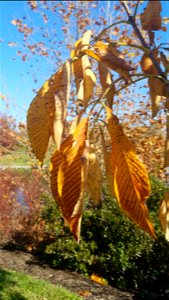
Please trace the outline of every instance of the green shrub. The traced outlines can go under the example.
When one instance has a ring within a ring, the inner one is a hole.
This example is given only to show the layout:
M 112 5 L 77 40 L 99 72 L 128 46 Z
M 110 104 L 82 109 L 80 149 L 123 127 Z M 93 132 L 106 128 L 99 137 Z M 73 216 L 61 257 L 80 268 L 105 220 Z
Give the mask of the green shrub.
M 81 241 L 79 245 L 75 243 L 70 233 L 68 228 L 64 227 L 59 211 L 55 204 L 53 199 L 45 199 L 44 204 L 44 214 L 47 230 L 52 231 L 54 235 L 54 242 L 47 246 L 45 251 L 43 257 L 48 263 L 54 267 L 76 271 L 88 275 L 94 273 L 105 278 L 112 285 L 125 290 L 137 290 L 138 294 L 138 299 L 164 299 L 163 296 L 168 297 L 168 284 L 169 280 L 168 276 L 169 272 L 168 268 L 169 264 L 169 244 L 163 237 L 158 219 L 158 213 L 159 205 L 166 187 L 164 183 L 153 177 L 151 178 L 152 186 L 152 195 L 148 201 L 148 205 L 150 210 L 150 214 L 156 229 L 159 239 L 155 241 L 132 223 L 120 210 L 117 203 L 109 194 L 105 186 L 103 189 L 104 200 L 101 209 L 91 208 L 86 202 L 82 224 Z

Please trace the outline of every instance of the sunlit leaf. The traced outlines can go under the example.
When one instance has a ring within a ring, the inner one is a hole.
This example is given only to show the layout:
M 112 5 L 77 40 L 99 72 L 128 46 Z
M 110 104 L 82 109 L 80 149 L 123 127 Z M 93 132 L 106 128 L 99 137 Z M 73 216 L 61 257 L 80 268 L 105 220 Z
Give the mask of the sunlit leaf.
M 73 134 L 74 135 L 70 134 L 66 140 L 61 144 L 60 150 L 56 150 L 53 155 L 51 159 L 51 187 L 53 195 L 61 210 L 63 216 L 66 222 L 69 226 L 72 233 L 77 241 L 79 241 L 83 206 L 83 198 L 84 188 L 86 177 L 86 160 L 87 162 L 86 153 L 86 145 L 87 131 L 88 119 L 86 118 L 81 120 L 81 121 L 76 128 Z
M 156 239 L 156 237 L 153 226 L 149 219 L 147 205 L 143 202 L 149 197 L 150 193 L 150 185 L 148 175 L 143 164 L 141 163 L 136 155 L 134 147 L 127 137 L 124 133 L 122 128 L 117 117 L 113 115 L 111 110 L 107 108 L 107 112 L 108 128 L 112 143 L 112 151 L 111 155 L 114 181 L 114 189 L 116 196 L 121 208 L 126 214 L 130 218 L 144 230 Z
M 169 241 L 169 190 L 167 190 L 164 195 L 164 197 L 162 201 L 160 206 L 159 217 L 163 231 L 164 231 L 166 240 Z
M 88 103 L 91 98 L 93 93 L 93 89 L 96 82 L 96 77 L 91 68 L 91 63 L 90 65 L 89 59 L 87 55 L 82 55 L 78 60 L 74 60 L 72 65 L 73 71 L 75 77 L 75 81 L 77 89 L 77 96 L 78 100 L 80 100 L 85 108 L 86 108 Z M 84 34 L 82 38 L 78 40 L 75 44 L 75 48 L 76 49 L 71 52 L 71 57 L 74 58 L 79 56 L 81 52 L 88 48 L 89 43 L 92 32 L 89 30 L 84 33 Z
M 27 121 L 28 133 L 32 148 L 38 160 L 43 163 L 44 158 L 48 145 L 50 136 L 52 136 L 56 143 L 58 147 L 59 147 L 63 130 L 64 122 L 66 115 L 67 102 L 68 102 L 70 90 L 70 63 L 66 62 L 61 69 L 48 80 L 44 84 L 32 102 L 28 111 L 27 116 Z

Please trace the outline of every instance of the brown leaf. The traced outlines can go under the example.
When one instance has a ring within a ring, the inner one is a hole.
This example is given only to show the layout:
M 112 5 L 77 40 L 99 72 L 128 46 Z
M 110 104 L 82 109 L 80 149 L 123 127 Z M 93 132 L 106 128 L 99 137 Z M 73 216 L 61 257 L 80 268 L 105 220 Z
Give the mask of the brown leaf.
M 158 0 L 154 1 L 149 1 L 145 10 L 144 13 L 141 14 L 140 17 L 142 29 L 146 30 L 147 31 L 156 31 L 161 29 L 162 24 L 162 20 L 160 14 L 161 10 L 162 10 L 160 1 Z
M 166 98 L 166 89 L 165 85 L 160 79 L 151 77 L 148 80 L 149 90 L 150 88 L 150 94 L 152 105 L 152 117 L 155 117 L 158 112 L 160 109 L 159 105 L 161 100 L 161 96 L 165 96 Z M 154 65 L 153 61 L 151 59 L 148 54 L 143 54 L 143 55 L 140 62 L 142 70 L 144 73 L 145 74 L 151 75 L 158 76 L 158 72 Z M 155 49 L 153 52 L 153 54 L 157 62 L 160 63 L 160 58 L 158 58 L 158 51 Z
M 134 146 L 132 144 L 125 135 L 117 117 L 113 115 L 111 110 L 107 108 L 108 130 L 111 138 L 112 144 L 112 151 L 111 155 L 112 165 L 112 170 L 114 182 L 114 189 L 116 196 L 121 208 L 125 213 L 131 219 L 154 238 L 156 237 L 153 226 L 149 219 L 147 207 L 144 202 L 149 197 L 150 193 L 150 185 L 148 175 L 143 164 L 139 160 L 135 152 Z
M 166 240 L 169 241 L 169 189 L 165 192 L 164 197 L 161 203 L 159 213 L 159 217 L 163 231 L 164 231 Z
M 84 51 L 84 52 L 98 61 L 103 63 L 104 64 L 109 68 L 119 73 L 121 77 L 125 80 L 126 84 L 129 80 L 130 82 L 130 75 L 129 71 L 131 71 L 135 69 L 125 62 L 125 61 L 122 57 L 120 52 L 114 47 L 110 44 L 106 44 L 100 41 L 99 41 L 93 46 L 93 50 L 88 49 Z
M 51 187 L 53 195 L 60 208 L 65 221 L 69 226 L 72 233 L 77 241 L 79 241 L 80 235 L 81 220 L 82 218 L 83 200 L 84 186 L 86 178 L 86 154 L 85 156 L 87 131 L 88 119 L 86 118 L 79 123 L 73 134 L 69 135 L 67 139 L 61 144 L 60 150 L 56 150 L 53 155 L 51 159 Z

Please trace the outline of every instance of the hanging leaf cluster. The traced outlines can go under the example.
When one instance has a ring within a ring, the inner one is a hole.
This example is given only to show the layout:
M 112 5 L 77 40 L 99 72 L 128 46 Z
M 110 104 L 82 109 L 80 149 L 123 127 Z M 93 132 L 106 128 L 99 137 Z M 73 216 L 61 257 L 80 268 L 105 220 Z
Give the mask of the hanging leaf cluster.
M 51 158 L 50 173 L 51 189 L 55 200 L 59 207 L 66 224 L 70 229 L 76 241 L 80 241 L 80 232 L 84 203 L 84 193 L 87 192 L 93 206 L 100 206 L 102 202 L 102 182 L 106 179 L 111 194 L 117 200 L 122 211 L 137 225 L 154 238 L 157 238 L 148 213 L 146 202 L 150 194 L 150 185 L 147 172 L 143 164 L 139 159 L 133 145 L 124 132 L 121 122 L 113 112 L 114 97 L 118 92 L 117 82 L 121 81 L 123 88 L 132 83 L 132 75 L 135 69 L 124 57 L 115 44 L 93 39 L 92 33 L 89 29 L 75 44 L 71 53 L 71 57 L 50 79 L 46 81 L 33 100 L 28 110 L 27 119 L 28 134 L 33 151 L 42 166 L 51 137 L 53 140 L 56 148 Z M 152 115 L 155 116 L 159 110 L 159 97 L 167 95 L 164 82 L 158 78 L 158 73 L 149 54 L 145 51 L 141 60 L 141 67 L 144 75 L 148 75 L 148 81 L 152 103 Z M 148 31 L 157 30 L 161 28 L 160 18 L 158 13 L 157 4 L 154 4 L 153 9 L 158 22 L 155 30 L 154 23 L 149 6 L 153 6 L 150 1 L 141 19 L 143 29 Z M 69 117 L 69 108 L 77 112 L 74 119 Z M 153 54 L 158 62 L 161 62 L 158 51 L 154 50 Z M 112 71 L 119 75 L 118 80 L 114 81 L 112 75 Z M 101 87 L 100 95 L 96 100 L 97 86 Z M 147 14 L 150 18 L 147 24 Z M 69 100 L 75 95 L 73 101 Z

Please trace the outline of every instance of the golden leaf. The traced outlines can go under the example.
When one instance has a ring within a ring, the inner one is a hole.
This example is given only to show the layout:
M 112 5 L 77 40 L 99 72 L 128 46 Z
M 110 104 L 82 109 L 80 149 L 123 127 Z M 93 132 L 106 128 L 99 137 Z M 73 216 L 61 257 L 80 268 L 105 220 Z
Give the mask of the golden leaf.
M 64 121 L 66 114 L 67 102 L 69 98 L 70 88 L 70 63 L 66 62 L 61 69 L 48 80 L 47 80 L 39 91 L 37 95 L 33 100 L 29 108 L 27 115 L 27 121 L 28 133 L 32 148 L 37 158 L 42 165 L 44 158 L 48 145 L 50 136 L 54 136 L 53 137 L 58 147 L 60 143 L 63 129 Z
M 166 240 L 169 241 L 169 189 L 165 192 L 164 197 L 162 201 L 160 206 L 159 217 L 163 231 L 164 231 Z
M 106 95 L 107 103 L 108 103 L 108 107 L 112 108 L 115 92 L 115 87 L 113 83 L 112 82 L 111 75 L 107 68 L 106 67 L 103 63 L 98 63 L 99 74 L 101 85 L 102 85 L 103 93 L 109 88 L 110 88 Z
M 161 29 L 162 25 L 162 20 L 160 14 L 161 10 L 162 10 L 160 1 L 158 0 L 154 1 L 149 1 L 145 10 L 144 13 L 141 14 L 140 17 L 142 29 L 146 30 L 147 31 L 156 31 Z
M 37 95 L 30 105 L 27 115 L 27 126 L 28 134 L 33 151 L 40 162 L 42 165 L 45 155 L 48 146 L 50 135 L 51 135 L 50 130 L 48 125 L 48 115 L 46 107 L 46 99 Z
M 73 61 L 73 72 L 75 77 L 75 81 L 77 90 L 77 96 L 78 100 L 82 101 L 84 108 L 86 108 L 88 103 L 91 98 L 93 93 L 93 89 L 96 82 L 96 78 L 95 75 L 91 69 L 91 65 L 90 63 L 87 55 L 83 55 L 82 57 L 77 60 Z M 83 51 L 88 48 L 89 43 L 92 32 L 89 30 L 84 33 L 84 34 L 82 38 L 75 43 L 75 50 L 72 51 L 71 56 L 73 58 L 78 57 L 79 53 Z
M 114 189 L 116 196 L 121 208 L 126 214 L 130 218 L 144 230 L 156 239 L 156 237 L 153 226 L 149 219 L 147 207 L 144 202 L 150 195 L 150 185 L 148 175 L 143 164 L 141 163 L 136 155 L 134 147 L 125 135 L 117 117 L 113 115 L 111 110 L 107 108 L 108 130 L 111 138 L 112 144 L 112 151 L 111 155 L 112 163 L 112 170 L 114 181 Z
M 86 67 L 84 71 L 84 99 L 83 97 L 84 107 L 86 108 L 88 103 L 91 98 L 93 94 L 93 90 L 96 83 L 96 77 L 92 70 L 91 70 L 90 66 L 88 67 Z
M 56 150 L 53 155 L 51 159 L 51 187 L 53 195 L 60 208 L 65 221 L 69 226 L 72 233 L 77 241 L 79 241 L 83 204 L 83 200 L 84 186 L 86 178 L 86 161 L 87 161 L 85 152 L 86 150 L 86 143 L 87 131 L 88 119 L 86 118 L 81 120 L 81 121 L 76 128 L 73 134 L 74 135 L 70 134 L 66 140 L 61 144 L 60 150 Z
M 96 155 L 96 151 L 93 146 L 92 148 L 91 146 L 91 150 L 88 156 L 88 168 L 87 185 L 87 189 L 89 193 L 91 201 L 91 204 L 92 202 L 94 206 L 99 206 L 101 203 L 101 192 L 102 178 L 102 174 L 100 166 Z

